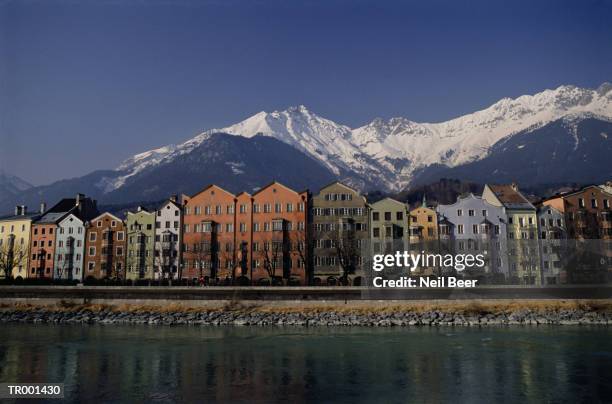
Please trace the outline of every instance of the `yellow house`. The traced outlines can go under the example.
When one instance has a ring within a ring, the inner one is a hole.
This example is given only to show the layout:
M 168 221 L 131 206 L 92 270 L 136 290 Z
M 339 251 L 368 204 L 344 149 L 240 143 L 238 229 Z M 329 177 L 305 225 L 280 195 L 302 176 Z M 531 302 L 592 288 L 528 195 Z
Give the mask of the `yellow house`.
M 0 217 L 0 278 L 5 278 L 8 267 L 12 267 L 11 274 L 13 278 L 26 278 L 30 255 L 30 234 L 32 221 L 38 218 L 40 212 L 28 213 L 26 206 L 17 206 L 13 215 Z
M 423 197 L 422 205 L 415 208 L 410 211 L 410 240 L 411 244 L 438 240 L 438 225 L 437 214 L 435 210 L 428 207 L 427 206 L 425 197 Z

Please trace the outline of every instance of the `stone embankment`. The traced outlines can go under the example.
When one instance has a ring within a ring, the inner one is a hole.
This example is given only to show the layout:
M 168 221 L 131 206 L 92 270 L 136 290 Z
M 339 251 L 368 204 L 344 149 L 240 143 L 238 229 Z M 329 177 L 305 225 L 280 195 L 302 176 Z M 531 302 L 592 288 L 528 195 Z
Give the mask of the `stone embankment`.
M 288 306 L 248 306 L 233 301 L 223 306 L 209 308 L 120 306 L 60 304 L 56 306 L 4 305 L 0 308 L 0 323 L 102 324 L 188 325 L 199 326 L 359 326 L 378 327 L 401 326 L 474 326 L 509 325 L 612 325 L 612 301 L 583 302 L 569 301 L 554 302 L 552 301 L 523 303 L 483 303 L 479 302 L 459 303 L 383 306 L 373 301 L 371 307 L 364 303 L 353 309 L 339 305 L 292 308 Z

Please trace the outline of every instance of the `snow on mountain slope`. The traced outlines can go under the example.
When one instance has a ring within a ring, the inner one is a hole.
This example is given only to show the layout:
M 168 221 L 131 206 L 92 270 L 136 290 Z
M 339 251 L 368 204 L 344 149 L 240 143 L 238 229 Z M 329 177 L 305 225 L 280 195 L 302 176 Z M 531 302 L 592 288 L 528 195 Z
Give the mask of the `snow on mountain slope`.
M 295 147 L 311 156 L 340 176 L 352 173 L 354 178 L 365 178 L 389 190 L 399 190 L 409 183 L 415 170 L 435 163 L 454 166 L 484 158 L 491 146 L 500 140 L 529 128 L 536 128 L 568 115 L 577 116 L 584 114 L 612 118 L 612 84 L 606 83 L 595 90 L 570 86 L 563 86 L 531 95 L 525 95 L 515 99 L 505 98 L 485 109 L 441 123 L 417 123 L 404 118 L 376 119 L 364 126 L 353 129 L 316 115 L 303 106 L 289 108 L 284 111 L 260 112 L 243 121 L 229 127 L 209 130 L 179 145 L 171 145 L 136 155 L 122 163 L 118 170 L 124 174 L 106 183 L 105 192 L 119 188 L 134 175 L 148 168 L 171 161 L 179 156 L 190 152 L 213 133 L 222 132 L 240 136 L 250 137 L 260 134 L 273 137 Z

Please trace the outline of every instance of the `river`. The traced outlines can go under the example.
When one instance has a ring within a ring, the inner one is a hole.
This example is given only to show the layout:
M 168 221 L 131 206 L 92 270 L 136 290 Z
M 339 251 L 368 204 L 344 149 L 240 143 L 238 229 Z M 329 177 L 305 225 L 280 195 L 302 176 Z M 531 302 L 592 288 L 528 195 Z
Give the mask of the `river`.
M 268 402 L 272 401 L 309 402 L 487 402 L 608 402 L 612 400 L 612 328 L 559 326 L 542 327 L 438 328 L 343 328 L 169 327 L 159 326 L 0 324 L 0 382 L 65 382 L 67 402 Z

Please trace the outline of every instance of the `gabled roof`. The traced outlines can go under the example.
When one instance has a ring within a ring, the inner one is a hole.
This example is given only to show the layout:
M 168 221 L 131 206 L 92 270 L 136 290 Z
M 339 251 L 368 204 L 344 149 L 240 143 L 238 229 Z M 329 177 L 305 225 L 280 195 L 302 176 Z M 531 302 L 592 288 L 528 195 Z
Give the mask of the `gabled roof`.
M 167 199 L 167 200 L 163 202 L 160 206 L 160 208 L 165 206 L 169 204 L 171 204 L 180 209 L 182 206 L 177 202 L 171 199 Z
M 514 209 L 534 209 L 534 207 L 513 185 L 509 184 L 487 184 L 487 186 L 503 206 L 507 208 Z
M 58 221 L 58 225 L 59 224 L 63 222 L 71 216 L 72 216 L 77 220 L 83 224 L 84 223 L 85 223 L 79 216 L 73 213 L 68 213 L 62 219 Z
M 139 207 L 139 209 L 138 210 L 134 212 L 130 211 L 127 212 L 128 216 L 130 214 L 134 215 L 135 214 L 144 213 L 148 214 L 152 214 L 155 212 L 150 211 L 147 209 L 143 207 Z
M 376 205 L 381 204 L 386 201 L 389 202 L 402 206 L 403 208 L 407 210 L 408 208 L 405 203 L 399 201 L 395 199 L 388 197 L 386 197 L 376 202 L 370 204 L 371 207 L 375 207 Z
M 262 192 L 268 188 L 275 185 L 278 186 L 282 187 L 296 194 L 296 195 L 300 195 L 302 193 L 297 191 L 296 191 L 289 187 L 284 185 L 281 183 L 275 180 L 273 180 L 273 181 L 262 187 L 258 190 L 252 194 L 253 197 Z
M 326 188 L 330 187 L 334 185 L 339 185 L 351 191 L 361 195 L 359 191 L 337 180 L 336 180 L 324 186 L 319 189 L 318 193 L 320 193 Z
M 114 215 L 109 212 L 104 212 L 97 216 L 97 217 L 90 219 L 90 222 L 94 222 L 98 220 L 104 216 L 109 216 L 117 220 L 118 221 L 123 222 L 123 220 Z
M 579 189 L 560 194 L 557 196 L 564 197 L 570 196 L 584 192 L 590 188 L 594 188 L 598 191 L 602 192 L 611 196 L 612 198 L 612 195 L 605 191 L 602 187 L 596 185 L 590 184 L 592 185 L 587 185 Z M 549 198 L 554 200 L 554 197 Z
M 188 198 L 192 199 L 196 197 L 207 190 L 213 187 L 218 189 L 230 195 L 235 196 L 234 194 L 215 184 L 209 184 L 203 188 L 199 191 Z
M 544 202 L 556 199 L 563 198 L 581 193 L 585 191 L 590 188 L 594 188 L 599 191 L 603 192 L 603 193 L 612 197 L 612 194 L 609 193 L 604 189 L 601 186 L 590 184 L 577 189 L 572 190 L 567 192 L 558 193 L 547 198 L 545 198 L 539 201 L 538 204 L 543 204 Z

